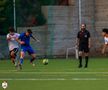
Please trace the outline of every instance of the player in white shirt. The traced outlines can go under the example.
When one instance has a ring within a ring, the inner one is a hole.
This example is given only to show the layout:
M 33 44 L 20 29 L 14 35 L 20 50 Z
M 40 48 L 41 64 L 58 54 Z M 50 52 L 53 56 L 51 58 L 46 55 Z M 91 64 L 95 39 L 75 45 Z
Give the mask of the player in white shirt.
M 102 34 L 104 38 L 104 44 L 102 50 L 102 54 L 105 54 L 105 50 L 107 49 L 108 45 L 108 29 L 106 28 L 105 27 L 102 31 Z
M 18 38 L 20 34 L 16 33 L 15 32 L 14 28 L 10 27 L 9 29 L 9 33 L 7 35 L 7 39 L 9 48 L 10 56 L 12 63 L 16 66 L 17 65 L 15 61 L 16 59 L 17 54 L 19 49 L 19 43 L 15 40 Z

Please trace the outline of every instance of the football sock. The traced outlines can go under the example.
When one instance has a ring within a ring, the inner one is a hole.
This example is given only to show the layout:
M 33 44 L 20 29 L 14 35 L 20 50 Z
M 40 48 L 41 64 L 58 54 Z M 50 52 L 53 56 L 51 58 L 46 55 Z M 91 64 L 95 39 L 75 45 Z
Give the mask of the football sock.
M 23 62 L 23 58 L 20 58 L 20 63 L 22 66 Z
M 85 67 L 89 66 L 88 65 L 88 56 L 85 56 Z
M 82 56 L 79 56 L 79 66 L 82 66 Z
M 16 61 L 12 60 L 12 63 L 15 64 L 15 62 Z
M 35 59 L 36 58 L 32 58 L 30 61 L 31 64 Z

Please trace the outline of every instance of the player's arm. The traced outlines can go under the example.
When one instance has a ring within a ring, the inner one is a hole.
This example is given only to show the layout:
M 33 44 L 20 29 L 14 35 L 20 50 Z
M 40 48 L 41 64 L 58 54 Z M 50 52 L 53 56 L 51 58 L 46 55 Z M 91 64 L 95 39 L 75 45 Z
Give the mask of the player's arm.
M 11 37 L 8 33 L 7 38 L 7 40 L 11 40 Z
M 91 38 L 88 39 L 88 43 L 89 47 L 88 45 L 89 49 L 91 46 Z
M 23 45 L 21 44 L 25 44 L 25 42 L 20 40 L 21 36 L 20 34 L 20 36 L 16 38 L 16 40 L 19 44 Z
M 106 49 L 108 45 L 108 39 L 107 41 L 108 38 L 104 37 L 104 44 L 102 50 L 102 54 L 104 54 Z
M 25 44 L 25 42 L 20 40 L 19 38 L 16 38 L 16 40 L 19 44 L 23 45 L 21 44 Z
M 32 35 L 31 36 L 35 41 L 39 42 L 41 41 Z
M 76 45 L 78 48 L 79 44 L 79 38 L 76 38 Z
M 105 54 L 105 49 L 106 51 L 107 44 L 104 44 L 102 50 L 102 54 Z
M 89 32 L 88 33 L 88 46 L 90 49 L 91 45 L 91 36 Z
M 79 32 L 78 32 L 76 40 L 76 47 L 79 47 Z

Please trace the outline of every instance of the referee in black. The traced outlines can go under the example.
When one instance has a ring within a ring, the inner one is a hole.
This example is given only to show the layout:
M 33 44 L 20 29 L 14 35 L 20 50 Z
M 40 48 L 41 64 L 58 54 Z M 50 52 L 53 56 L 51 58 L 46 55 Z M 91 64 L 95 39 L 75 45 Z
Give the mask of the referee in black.
M 81 30 L 78 32 L 77 37 L 76 43 L 79 50 L 79 67 L 78 65 L 79 68 L 83 67 L 82 62 L 82 58 L 84 54 L 85 60 L 85 64 L 84 68 L 87 68 L 88 66 L 89 53 L 90 45 L 90 34 L 88 30 L 86 30 L 86 24 L 81 24 Z

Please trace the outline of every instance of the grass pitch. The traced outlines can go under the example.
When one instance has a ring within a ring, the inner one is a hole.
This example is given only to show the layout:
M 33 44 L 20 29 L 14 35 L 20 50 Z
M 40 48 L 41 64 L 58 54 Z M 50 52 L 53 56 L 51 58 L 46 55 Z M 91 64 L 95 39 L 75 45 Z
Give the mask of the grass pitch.
M 108 58 L 91 58 L 89 62 L 89 64 L 88 68 L 78 68 L 78 60 L 72 59 L 49 59 L 49 63 L 48 65 L 44 65 L 42 64 L 42 60 L 39 60 L 35 61 L 36 65 L 34 68 L 29 62 L 29 60 L 25 60 L 24 62 L 23 69 L 19 71 L 17 71 L 10 61 L 11 60 L 0 60 L 0 83 L 1 83 L 5 80 L 7 80 L 8 84 L 8 86 L 7 90 L 61 90 L 99 90 L 108 90 L 107 84 L 108 82 Z M 1 90 L 3 90 L 1 86 L 0 89 Z

